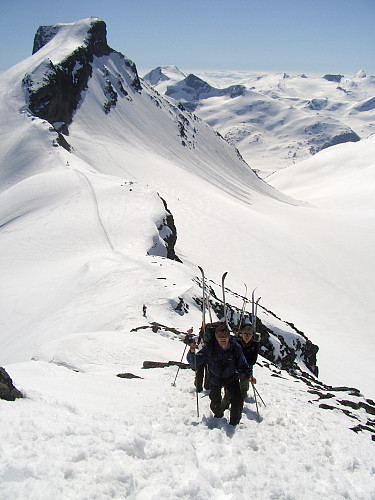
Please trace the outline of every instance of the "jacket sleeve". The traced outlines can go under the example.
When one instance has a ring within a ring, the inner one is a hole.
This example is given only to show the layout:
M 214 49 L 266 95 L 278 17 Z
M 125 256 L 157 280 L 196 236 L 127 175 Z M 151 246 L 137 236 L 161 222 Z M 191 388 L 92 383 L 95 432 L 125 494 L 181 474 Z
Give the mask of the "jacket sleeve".
M 189 364 L 192 368 L 195 368 L 195 357 L 196 359 L 196 365 L 199 366 L 207 362 L 209 357 L 208 349 L 207 347 L 209 346 L 204 346 L 200 351 L 195 353 L 195 354 L 191 353 L 189 349 L 187 356 L 187 360 Z
M 246 377 L 249 378 L 252 376 L 253 372 L 252 366 L 249 366 L 243 353 L 242 348 L 237 342 L 235 346 L 236 351 L 237 365 L 237 369 L 245 374 Z
M 247 357 L 248 364 L 251 366 L 255 365 L 255 364 L 257 360 L 260 348 L 260 346 L 259 342 L 254 342 L 253 349 L 252 347 L 251 353 L 249 357 Z

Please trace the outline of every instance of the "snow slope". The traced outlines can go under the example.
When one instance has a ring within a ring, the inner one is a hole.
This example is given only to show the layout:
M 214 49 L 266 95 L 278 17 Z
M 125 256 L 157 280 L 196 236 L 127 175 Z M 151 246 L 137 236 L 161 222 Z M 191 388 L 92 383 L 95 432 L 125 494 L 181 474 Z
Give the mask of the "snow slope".
M 304 200 L 321 208 L 327 208 L 347 210 L 366 210 L 370 213 L 375 209 L 374 188 L 375 166 L 375 134 L 359 143 L 337 145 L 321 152 L 313 157 L 298 164 L 284 169 L 268 177 L 267 181 L 282 191 L 298 199 Z
M 27 398 L 13 402 L 0 401 L 1 422 L 0 457 L 0 498 L 199 498 L 249 498 L 312 498 L 324 494 L 331 498 L 371 498 L 375 495 L 372 441 L 368 432 L 354 433 L 350 428 L 369 425 L 363 396 L 350 394 L 343 398 L 358 408 L 349 419 L 335 399 L 334 410 L 324 409 L 308 387 L 324 391 L 312 375 L 313 387 L 261 359 L 256 369 L 258 388 L 267 406 L 260 405 L 261 423 L 257 422 L 254 401 L 248 397 L 241 424 L 234 432 L 223 419 L 216 422 L 210 415 L 207 396 L 199 399 L 200 415 L 196 413 L 192 371 L 179 370 L 177 387 L 171 387 L 177 366 L 150 370 L 142 369 L 143 361 L 180 361 L 185 345 L 178 340 L 191 325 L 197 332 L 201 319 L 197 264 L 205 268 L 210 284 L 219 282 L 222 273 L 227 270 L 228 299 L 241 307 L 244 282 L 263 296 L 261 303 L 305 332 L 320 348 L 318 359 L 322 380 L 328 384 L 356 386 L 368 397 L 373 397 L 374 380 L 371 323 L 374 294 L 371 258 L 374 249 L 373 210 L 333 207 L 298 201 L 264 183 L 207 124 L 163 99 L 145 84 L 137 91 L 129 79 L 129 67 L 118 52 L 92 59 L 92 74 L 66 136 L 71 152 L 58 146 L 58 134 L 51 124 L 30 114 L 22 81 L 25 74 L 41 76 L 37 69 L 48 57 L 57 65 L 77 47 L 85 44 L 87 30 L 96 19 L 91 19 L 58 28 L 56 36 L 31 57 L 0 76 L 0 127 L 3 139 L 0 145 L 0 270 L 1 274 L 0 361 Z M 178 235 L 176 253 L 183 263 L 167 259 L 165 200 L 173 216 Z M 261 322 L 289 333 L 286 327 L 264 309 L 260 309 Z M 108 81 L 117 92 L 117 103 L 106 110 Z M 361 142 L 357 144 L 358 155 L 363 150 L 363 170 L 371 163 Z M 126 371 L 144 379 L 122 379 L 115 376 Z M 142 315 L 142 305 L 147 304 L 147 318 Z M 354 323 L 358 342 L 352 343 Z
M 180 370 L 174 387 L 170 386 L 176 376 L 176 366 L 162 369 L 141 369 L 142 362 L 151 358 L 157 360 L 180 359 L 184 344 L 149 333 L 138 333 L 102 331 L 70 336 L 54 346 L 55 362 L 51 362 L 46 352 L 39 354 L 39 360 L 11 365 L 14 380 L 26 393 L 29 399 L 12 402 L 0 401 L 1 428 L 0 497 L 6 499 L 94 499 L 125 498 L 141 500 L 163 498 L 267 499 L 281 498 L 314 500 L 322 495 L 331 499 L 371 500 L 375 491 L 373 455 L 373 444 L 366 434 L 357 434 L 346 428 L 347 418 L 342 412 L 322 410 L 310 402 L 315 397 L 307 393 L 304 384 L 283 373 L 280 378 L 272 366 L 267 368 L 263 362 L 256 368 L 259 390 L 266 406 L 259 401 L 261 423 L 257 422 L 256 411 L 253 397 L 247 397 L 242 421 L 235 430 L 227 424 L 226 418 L 215 420 L 208 408 L 208 395 L 199 398 L 199 417 L 197 417 L 192 371 Z M 143 378 L 124 379 L 114 376 L 126 372 Z M 61 363 L 68 363 L 78 371 L 69 370 Z

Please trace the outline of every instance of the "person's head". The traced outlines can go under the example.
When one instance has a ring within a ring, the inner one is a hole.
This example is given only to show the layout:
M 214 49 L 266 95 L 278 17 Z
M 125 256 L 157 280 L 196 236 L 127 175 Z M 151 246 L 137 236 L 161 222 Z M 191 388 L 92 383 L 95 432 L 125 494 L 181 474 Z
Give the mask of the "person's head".
M 229 342 L 229 331 L 225 323 L 221 323 L 223 324 L 218 325 L 215 331 L 215 337 L 218 343 L 223 350 L 226 350 L 228 346 Z
M 250 325 L 246 325 L 241 331 L 241 335 L 243 339 L 243 340 L 246 344 L 250 342 L 253 338 L 253 331 L 251 326 Z

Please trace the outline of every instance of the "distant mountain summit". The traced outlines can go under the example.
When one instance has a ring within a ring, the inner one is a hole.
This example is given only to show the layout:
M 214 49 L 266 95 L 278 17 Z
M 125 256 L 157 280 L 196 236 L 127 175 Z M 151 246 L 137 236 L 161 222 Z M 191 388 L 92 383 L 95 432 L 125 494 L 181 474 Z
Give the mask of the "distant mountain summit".
M 185 78 L 187 76 L 181 72 L 176 66 L 165 66 L 161 67 L 159 66 L 145 75 L 142 80 L 149 82 L 153 86 L 162 85 L 163 82 L 168 82 L 169 85 L 173 84 L 173 82 L 177 82 Z
M 193 112 L 194 112 L 202 100 L 214 97 L 219 97 L 226 96 L 230 98 L 233 98 L 243 94 L 246 90 L 244 86 L 238 85 L 234 85 L 224 89 L 219 89 L 212 86 L 200 78 L 190 73 L 186 78 L 172 85 L 168 85 L 165 92 L 166 95 L 179 101 L 188 109 Z

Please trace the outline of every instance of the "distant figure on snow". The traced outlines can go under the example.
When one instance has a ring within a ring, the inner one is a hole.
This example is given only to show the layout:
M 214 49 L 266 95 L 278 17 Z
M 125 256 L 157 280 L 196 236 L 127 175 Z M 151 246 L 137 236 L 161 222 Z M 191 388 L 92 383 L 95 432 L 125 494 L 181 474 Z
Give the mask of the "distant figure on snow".
M 147 315 L 147 309 L 146 305 L 143 305 L 143 316 L 146 317 Z
M 215 338 L 201 349 L 198 353 L 195 353 L 197 345 L 194 341 L 191 345 L 187 356 L 187 360 L 190 366 L 194 368 L 206 363 L 208 364 L 208 370 L 210 390 L 210 407 L 216 418 L 220 418 L 224 416 L 224 411 L 221 405 L 222 401 L 221 392 L 222 387 L 229 389 L 231 395 L 230 404 L 230 419 L 229 424 L 234 426 L 240 423 L 243 405 L 243 400 L 240 387 L 238 370 L 243 372 L 248 379 L 252 378 L 252 368 L 248 365 L 241 348 L 235 338 L 229 335 L 229 331 L 225 323 L 221 323 L 216 329 L 215 334 Z

